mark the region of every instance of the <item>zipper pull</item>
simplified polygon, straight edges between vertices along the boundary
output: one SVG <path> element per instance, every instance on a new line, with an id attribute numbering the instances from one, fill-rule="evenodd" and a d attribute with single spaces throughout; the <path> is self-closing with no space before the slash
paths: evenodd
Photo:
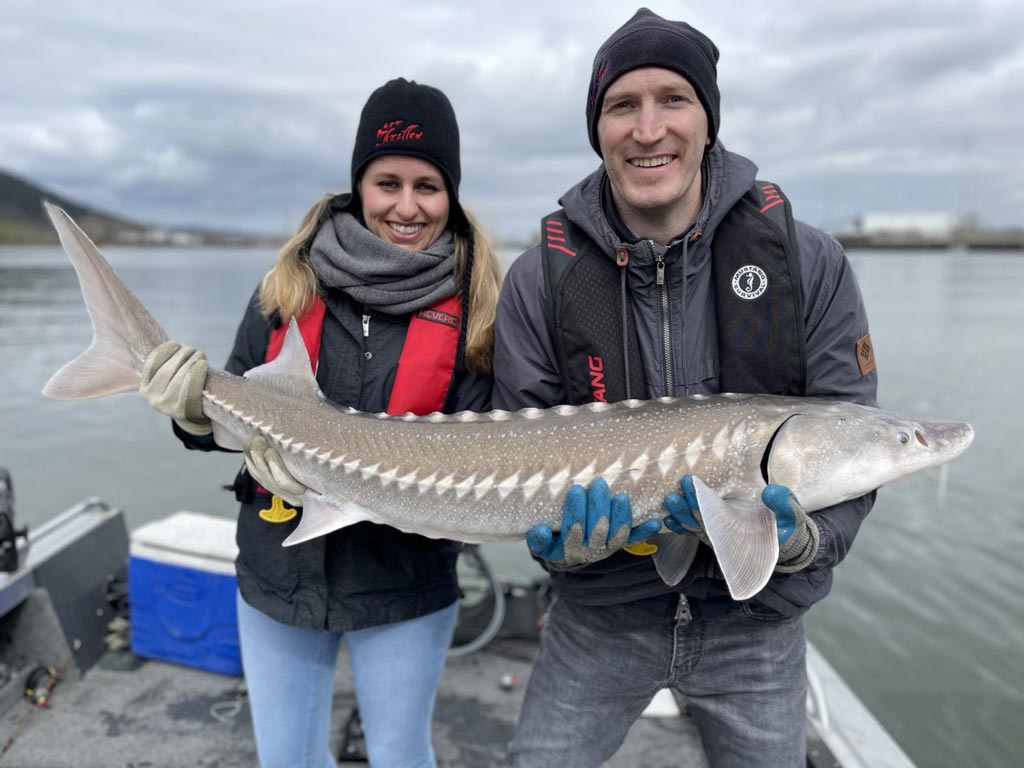
<path id="1" fill-rule="evenodd" d="M 362 327 L 364 339 L 368 339 L 369 333 L 370 315 L 366 314 L 362 314 Z M 370 361 L 373 357 L 373 352 L 365 349 L 366 345 L 364 342 L 364 358 Z"/>
<path id="2" fill-rule="evenodd" d="M 675 618 L 676 623 L 687 623 L 692 620 L 692 616 L 687 598 L 684 594 L 680 593 Z"/>
<path id="3" fill-rule="evenodd" d="M 663 286 L 665 282 L 665 270 L 664 249 L 661 253 L 653 240 L 648 240 L 647 243 L 656 264 L 656 285 Z"/>

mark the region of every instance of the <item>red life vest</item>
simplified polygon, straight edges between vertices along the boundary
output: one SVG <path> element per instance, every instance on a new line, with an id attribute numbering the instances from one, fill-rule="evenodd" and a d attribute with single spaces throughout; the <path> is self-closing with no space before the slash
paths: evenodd
<path id="1" fill-rule="evenodd" d="M 418 311 L 412 316 L 399 359 L 393 386 L 386 411 L 393 416 L 409 412 L 420 415 L 442 410 L 450 385 L 456 362 L 462 318 L 462 306 L 460 297 L 456 295 L 442 300 L 427 308 Z M 308 352 L 313 370 L 316 371 L 326 307 L 318 295 L 312 305 L 297 322 Z M 280 353 L 288 326 L 283 325 L 272 330 L 265 360 L 270 363 Z"/>

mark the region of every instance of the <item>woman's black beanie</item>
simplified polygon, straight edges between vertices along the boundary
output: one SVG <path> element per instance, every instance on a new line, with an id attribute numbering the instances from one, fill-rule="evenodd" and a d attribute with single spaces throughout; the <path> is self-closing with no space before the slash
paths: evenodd
<path id="1" fill-rule="evenodd" d="M 432 163 L 444 175 L 450 198 L 451 215 L 460 228 L 469 228 L 458 200 L 458 191 L 461 178 L 459 130 L 454 110 L 446 95 L 436 88 L 399 78 L 387 82 L 372 93 L 363 108 L 356 134 L 352 158 L 351 177 L 353 196 L 358 197 L 358 183 L 365 166 L 376 157 L 384 155 L 402 155 L 416 157 Z"/>
<path id="2" fill-rule="evenodd" d="M 687 23 L 666 20 L 646 8 L 640 8 L 634 16 L 608 38 L 595 56 L 586 109 L 586 115 L 590 142 L 597 153 L 601 155 L 597 131 L 597 125 L 605 92 L 614 81 L 628 72 L 642 67 L 661 67 L 675 72 L 686 78 L 693 87 L 707 115 L 710 146 L 716 141 L 720 119 L 720 94 L 718 89 L 716 66 L 720 52 L 710 39 Z"/>

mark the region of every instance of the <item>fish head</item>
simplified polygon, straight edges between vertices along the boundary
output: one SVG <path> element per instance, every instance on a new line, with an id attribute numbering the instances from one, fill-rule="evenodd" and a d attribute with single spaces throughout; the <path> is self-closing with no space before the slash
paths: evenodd
<path id="1" fill-rule="evenodd" d="M 833 404 L 809 408 L 788 417 L 777 430 L 769 445 L 763 465 L 768 482 L 789 486 L 806 510 L 816 510 L 863 495 L 887 483 L 926 468 L 940 465 L 959 456 L 973 442 L 974 432 L 970 424 L 959 422 L 932 422 L 909 420 L 887 412 L 846 403 Z"/>

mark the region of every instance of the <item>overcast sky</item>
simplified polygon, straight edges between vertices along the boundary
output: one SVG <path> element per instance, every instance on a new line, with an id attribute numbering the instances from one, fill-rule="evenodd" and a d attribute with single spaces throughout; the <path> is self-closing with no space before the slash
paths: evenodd
<path id="1" fill-rule="evenodd" d="M 386 80 L 399 75 L 440 87 L 450 96 L 460 121 L 463 151 L 462 199 L 497 238 L 529 239 L 563 192 L 600 162 L 586 140 L 584 105 L 591 63 L 598 46 L 636 10 L 624 3 L 488 0 L 462 3 L 229 0 L 130 1 L 4 0 L 0 17 L 0 167 L 88 204 L 144 221 L 276 232 L 289 231 L 321 192 L 347 188 L 354 127 L 366 96 Z M 758 163 L 762 177 L 778 182 L 793 200 L 798 218 L 834 230 L 863 212 L 971 210 L 995 225 L 1024 225 L 1024 4 L 1018 0 L 822 2 L 706 0 L 702 2 L 649 2 L 648 7 L 669 18 L 686 20 L 710 36 L 720 48 L 719 81 L 722 94 L 721 142 Z"/>

